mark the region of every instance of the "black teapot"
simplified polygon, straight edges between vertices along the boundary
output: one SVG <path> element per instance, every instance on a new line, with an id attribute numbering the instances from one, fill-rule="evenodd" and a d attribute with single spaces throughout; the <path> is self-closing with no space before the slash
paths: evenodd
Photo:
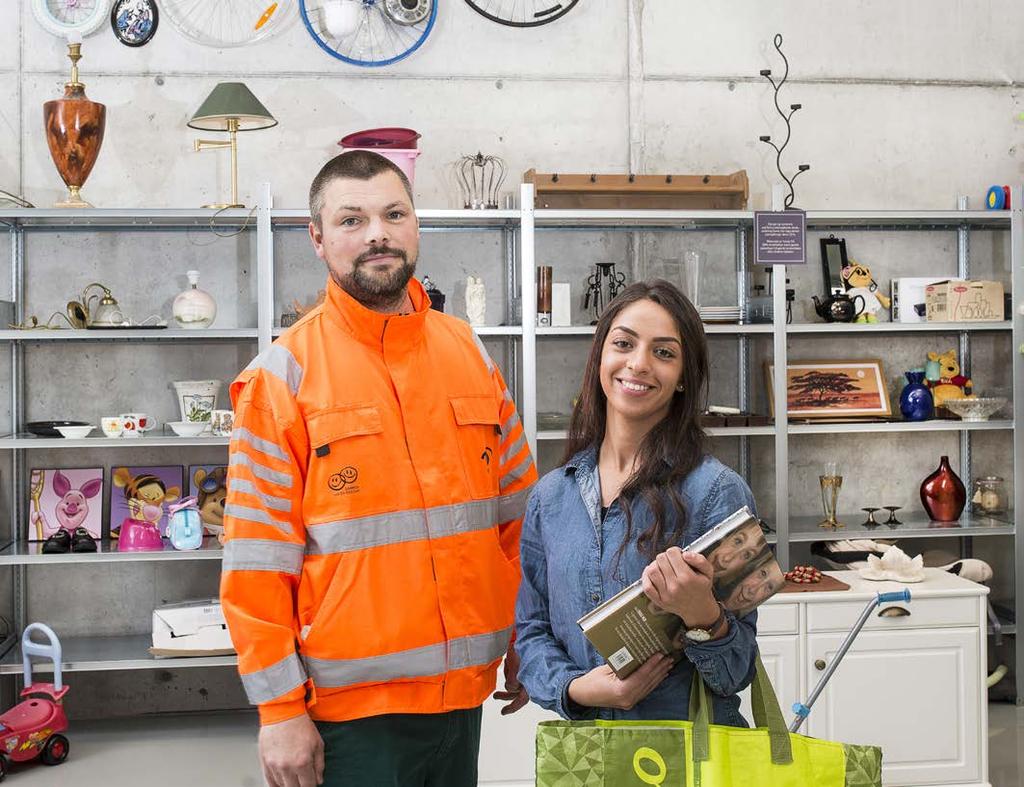
<path id="1" fill-rule="evenodd" d="M 856 294 L 852 300 L 846 293 L 839 292 L 830 296 L 822 302 L 817 296 L 812 296 L 816 313 L 827 322 L 853 322 L 864 310 L 865 304 L 862 296 Z M 855 301 L 860 301 L 859 309 Z"/>

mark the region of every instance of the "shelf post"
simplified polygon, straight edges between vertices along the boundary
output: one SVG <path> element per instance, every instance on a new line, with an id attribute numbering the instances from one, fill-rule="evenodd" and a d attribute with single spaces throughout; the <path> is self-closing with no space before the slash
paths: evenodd
<path id="1" fill-rule="evenodd" d="M 1015 517 L 1024 511 L 1024 482 L 1021 477 L 1021 470 L 1024 466 L 1024 401 L 1021 388 L 1024 383 L 1024 316 L 1022 312 L 1024 289 L 1024 213 L 1020 202 L 1024 195 L 1024 188 L 1018 185 L 1012 187 L 1010 216 L 1011 224 L 1011 239 L 1012 367 L 1012 392 L 1014 429 L 1012 454 L 1014 474 L 1014 488 L 1013 497 Z M 1014 551 L 1015 617 L 1019 624 L 1024 594 L 1024 535 L 1014 522 Z M 1016 706 L 1024 707 L 1024 648 L 1020 645 L 1019 639 L 1015 642 Z"/>
<path id="2" fill-rule="evenodd" d="M 537 372 L 536 349 L 536 325 L 534 187 L 532 183 L 523 183 L 520 187 L 520 311 L 523 339 L 522 390 L 523 394 L 520 408 L 523 425 L 532 454 L 537 462 L 537 433 L 536 424 L 537 402 L 536 388 Z"/>

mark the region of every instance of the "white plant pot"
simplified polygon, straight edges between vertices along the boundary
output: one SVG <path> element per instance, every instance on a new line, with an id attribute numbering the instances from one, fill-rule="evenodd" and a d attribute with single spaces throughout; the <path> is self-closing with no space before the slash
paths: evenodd
<path id="1" fill-rule="evenodd" d="M 209 422 L 211 418 L 211 413 L 217 406 L 217 397 L 222 382 L 218 380 L 199 380 L 197 381 L 177 381 L 173 383 L 180 410 L 182 421 L 199 422 Z"/>

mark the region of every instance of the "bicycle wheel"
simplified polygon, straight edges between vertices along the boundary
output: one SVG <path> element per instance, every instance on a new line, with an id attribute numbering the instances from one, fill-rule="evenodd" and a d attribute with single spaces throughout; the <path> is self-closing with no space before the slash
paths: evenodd
<path id="1" fill-rule="evenodd" d="M 431 31 L 437 15 L 437 0 L 300 0 L 300 12 L 307 30 L 319 47 L 333 57 L 354 65 L 365 67 L 379 67 L 389 65 L 407 57 L 421 46 Z"/>
<path id="2" fill-rule="evenodd" d="M 258 42 L 278 33 L 296 19 L 293 0 L 161 0 L 161 10 L 179 32 L 196 43 L 217 48 L 237 47 Z"/>
<path id="3" fill-rule="evenodd" d="M 562 17 L 577 5 L 578 0 L 569 0 L 562 2 L 555 0 L 466 0 L 467 4 L 481 15 L 499 24 L 514 27 L 534 27 L 550 23 Z"/>
<path id="4" fill-rule="evenodd" d="M 75 32 L 84 36 L 96 31 L 106 20 L 109 14 L 111 0 L 32 0 L 31 7 L 38 23 L 46 30 L 55 36 L 65 36 L 69 33 Z"/>

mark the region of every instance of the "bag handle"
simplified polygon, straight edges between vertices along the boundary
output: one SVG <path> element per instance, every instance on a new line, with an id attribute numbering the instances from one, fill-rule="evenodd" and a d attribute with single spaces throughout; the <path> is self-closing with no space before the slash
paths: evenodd
<path id="1" fill-rule="evenodd" d="M 754 722 L 757 728 L 767 728 L 771 752 L 771 761 L 775 764 L 789 764 L 793 760 L 790 736 L 776 695 L 768 677 L 758 651 L 755 656 L 755 672 L 751 687 Z M 710 758 L 710 726 L 713 722 L 709 693 L 699 671 L 695 667 L 690 694 L 690 720 L 693 725 L 692 746 L 695 775 L 699 773 L 699 763 Z"/>

